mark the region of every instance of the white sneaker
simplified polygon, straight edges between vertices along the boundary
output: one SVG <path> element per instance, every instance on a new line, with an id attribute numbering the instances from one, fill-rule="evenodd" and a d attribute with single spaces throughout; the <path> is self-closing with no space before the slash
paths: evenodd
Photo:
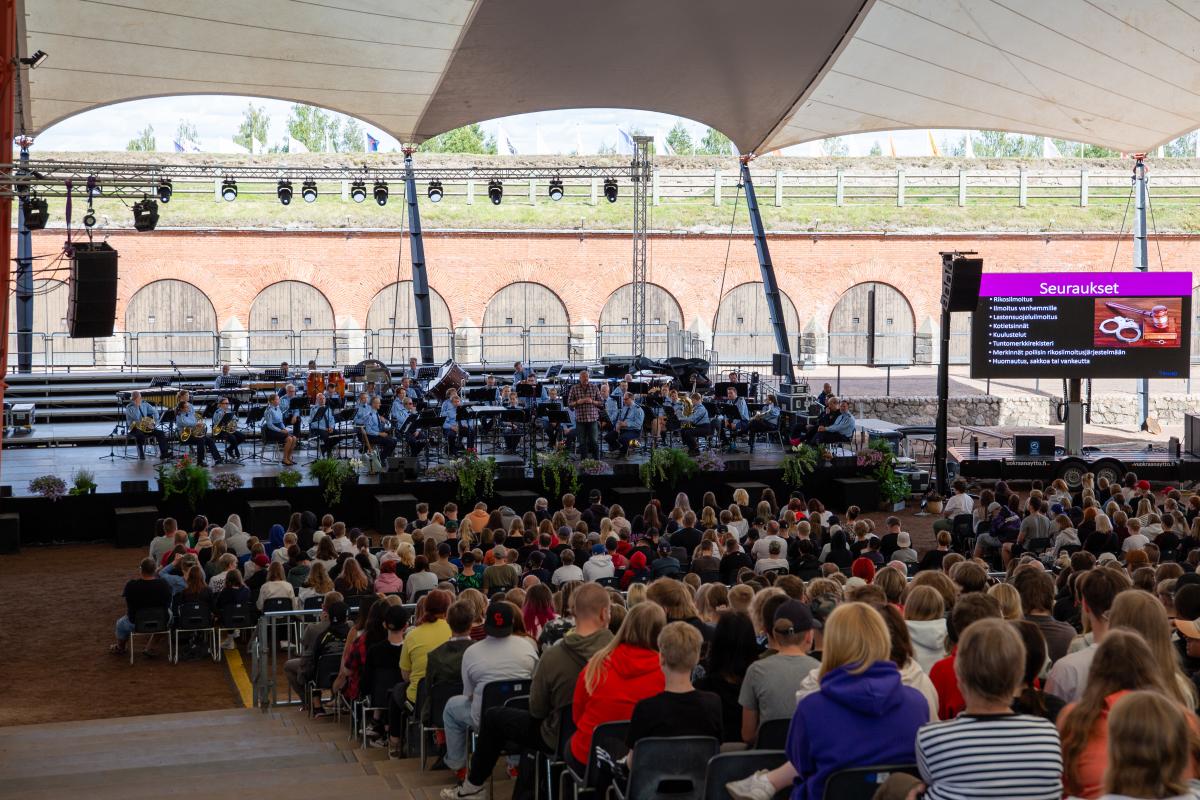
<path id="1" fill-rule="evenodd" d="M 767 778 L 767 771 L 761 770 L 746 778 L 724 784 L 725 788 L 735 800 L 771 800 L 777 792 Z"/>
<path id="2" fill-rule="evenodd" d="M 221 648 L 224 650 L 235 650 L 237 646 L 235 642 L 232 637 L 227 637 L 222 641 Z"/>
<path id="3" fill-rule="evenodd" d="M 486 784 L 482 786 L 476 786 L 465 780 L 464 783 L 455 787 L 448 787 L 441 790 L 440 797 L 444 800 L 488 800 L 489 796 L 488 786 Z"/>

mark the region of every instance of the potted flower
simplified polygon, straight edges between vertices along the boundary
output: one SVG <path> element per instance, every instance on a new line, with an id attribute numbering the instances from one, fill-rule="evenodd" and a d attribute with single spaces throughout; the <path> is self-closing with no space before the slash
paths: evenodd
<path id="1" fill-rule="evenodd" d="M 719 454 L 712 450 L 707 450 L 700 453 L 695 460 L 698 470 L 706 472 L 717 472 L 724 471 L 726 467 L 725 463 Z"/>
<path id="2" fill-rule="evenodd" d="M 596 476 L 613 475 L 612 465 L 596 459 L 584 459 L 579 462 L 578 467 L 579 473 L 583 475 Z"/>
<path id="3" fill-rule="evenodd" d="M 67 494 L 66 482 L 60 477 L 52 475 L 43 475 L 30 481 L 28 488 L 29 492 L 54 501 Z"/>
<path id="4" fill-rule="evenodd" d="M 569 452 L 562 448 L 555 448 L 547 455 L 539 455 L 535 450 L 533 461 L 534 468 L 540 471 L 541 483 L 545 492 L 551 496 L 558 497 L 562 495 L 564 485 L 571 494 L 578 494 L 580 473 Z"/>
<path id="5" fill-rule="evenodd" d="M 472 448 L 465 451 L 463 456 L 449 463 L 458 482 L 457 497 L 461 503 L 472 503 L 483 497 L 492 496 L 495 475 L 497 467 L 494 457 L 480 458 L 476 450 Z"/>
<path id="6" fill-rule="evenodd" d="M 679 448 L 660 448 L 653 450 L 650 458 L 639 467 L 639 474 L 644 486 L 651 489 L 662 487 L 674 487 L 681 479 L 693 477 L 698 468 L 697 462 L 684 450 Z"/>
<path id="7" fill-rule="evenodd" d="M 930 493 L 926 498 L 926 506 L 925 510 L 931 514 L 938 514 L 942 513 L 944 500 L 942 496 L 935 491 Z"/>
<path id="8" fill-rule="evenodd" d="M 350 462 L 337 458 L 327 457 L 314 460 L 308 467 L 308 475 L 321 486 L 326 504 L 330 507 L 341 502 L 343 486 L 357 476 Z"/>
<path id="9" fill-rule="evenodd" d="M 302 475 L 298 470 L 286 468 L 278 473 L 276 477 L 280 487 L 287 488 L 294 488 L 299 485 L 302 479 Z"/>
<path id="10" fill-rule="evenodd" d="M 73 496 L 92 495 L 96 493 L 97 485 L 93 471 L 85 469 L 78 469 L 73 476 L 73 485 L 68 494 Z"/>
<path id="11" fill-rule="evenodd" d="M 221 491 L 230 492 L 241 488 L 244 484 L 244 480 L 240 474 L 233 472 L 225 472 L 216 476 L 213 480 L 213 489 Z"/>
<path id="12" fill-rule="evenodd" d="M 207 469 L 196 464 L 190 457 L 185 455 L 173 464 L 160 464 L 157 468 L 159 485 L 164 502 L 177 494 L 187 502 L 190 511 L 195 511 L 200 499 L 209 490 L 211 475 Z"/>

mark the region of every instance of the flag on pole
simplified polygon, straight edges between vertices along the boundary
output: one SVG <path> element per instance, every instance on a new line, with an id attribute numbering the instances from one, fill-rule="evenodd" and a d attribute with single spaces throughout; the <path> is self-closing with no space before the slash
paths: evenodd
<path id="1" fill-rule="evenodd" d="M 368 152 L 378 152 L 380 142 L 368 133 L 366 134 L 367 148 Z"/>
<path id="2" fill-rule="evenodd" d="M 1061 153 L 1050 137 L 1043 137 L 1042 142 L 1042 158 L 1057 158 L 1061 157 Z"/>
<path id="3" fill-rule="evenodd" d="M 940 157 L 941 155 L 940 151 L 934 137 L 932 130 L 927 130 L 930 148 L 932 157 Z"/>
<path id="4" fill-rule="evenodd" d="M 896 149 L 895 142 L 893 137 L 890 133 L 888 136 L 888 144 L 890 156 L 894 158 L 896 157 Z"/>
<path id="5" fill-rule="evenodd" d="M 673 155 L 674 153 L 672 148 L 668 141 L 667 137 L 661 128 L 656 130 L 654 139 L 657 150 L 664 155 Z"/>
<path id="6" fill-rule="evenodd" d="M 622 153 L 632 155 L 634 151 L 634 142 L 632 136 L 622 128 L 618 127 L 617 129 L 619 137 L 618 141 L 620 144 L 619 148 Z"/>
<path id="7" fill-rule="evenodd" d="M 185 148 L 184 147 L 179 140 L 174 140 L 173 145 L 174 143 L 174 152 L 184 152 Z"/>
<path id="8" fill-rule="evenodd" d="M 973 142 L 971 132 L 968 131 L 965 138 L 965 158 L 975 158 L 975 154 L 973 148 Z"/>
<path id="9" fill-rule="evenodd" d="M 497 127 L 496 140 L 498 152 L 503 153 L 507 152 L 510 156 L 518 154 L 518 150 L 512 142 L 507 132 L 503 126 L 498 124 Z"/>

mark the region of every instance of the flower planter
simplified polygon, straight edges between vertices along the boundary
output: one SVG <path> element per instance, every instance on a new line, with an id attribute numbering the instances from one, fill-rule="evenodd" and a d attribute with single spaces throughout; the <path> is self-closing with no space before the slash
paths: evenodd
<path id="1" fill-rule="evenodd" d="M 943 507 L 943 501 L 939 500 L 935 501 L 929 501 L 926 505 L 926 511 L 932 514 L 941 514 Z"/>

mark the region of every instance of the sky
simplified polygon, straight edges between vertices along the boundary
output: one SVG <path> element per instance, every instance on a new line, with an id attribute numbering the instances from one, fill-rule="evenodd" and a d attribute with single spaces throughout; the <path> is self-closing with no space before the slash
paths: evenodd
<path id="1" fill-rule="evenodd" d="M 268 139 L 271 144 L 282 144 L 287 137 L 286 123 L 292 103 L 283 101 L 232 96 L 186 96 L 137 100 L 89 111 L 54 125 L 36 139 L 33 152 L 121 150 L 149 124 L 153 126 L 159 152 L 174 152 L 174 137 L 181 119 L 196 125 L 204 152 L 239 152 L 232 142 L 248 103 L 265 106 L 272 119 Z M 612 109 L 579 109 L 533 113 L 482 122 L 485 132 L 496 137 L 501 153 L 514 151 L 519 154 L 594 154 L 604 147 L 622 147 L 621 130 L 640 129 L 660 142 L 677 122 L 685 124 L 697 144 L 704 134 L 707 126 L 677 116 L 644 111 Z M 929 133 L 923 130 L 865 134 L 842 137 L 851 155 L 866 155 L 877 141 L 885 155 L 890 155 L 889 135 L 898 156 L 930 156 Z M 379 151 L 399 150 L 401 144 L 377 128 L 363 122 L 368 133 L 380 142 Z M 786 148 L 786 155 L 821 155 L 819 143 Z M 958 140 L 962 131 L 937 131 L 932 135 L 940 147 L 943 139 Z"/>

